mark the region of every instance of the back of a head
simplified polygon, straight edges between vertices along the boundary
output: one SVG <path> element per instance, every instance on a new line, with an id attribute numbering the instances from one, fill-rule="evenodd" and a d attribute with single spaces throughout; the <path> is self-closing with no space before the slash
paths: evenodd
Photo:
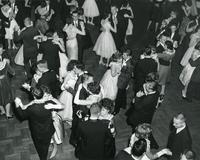
<path id="1" fill-rule="evenodd" d="M 98 116 L 101 110 L 101 108 L 99 104 L 97 103 L 95 103 L 91 105 L 90 110 L 90 114 L 94 116 Z"/>
<path id="2" fill-rule="evenodd" d="M 132 155 L 138 157 L 142 156 L 146 151 L 147 145 L 147 143 L 145 139 L 140 139 L 136 141 L 135 142 L 133 145 L 131 152 Z"/>
<path id="3" fill-rule="evenodd" d="M 67 71 L 70 71 L 74 69 L 74 66 L 76 66 L 78 62 L 77 60 L 70 60 L 67 66 Z"/>
<path id="4" fill-rule="evenodd" d="M 48 86 L 42 85 L 40 87 L 43 92 L 43 93 L 50 94 L 51 94 L 51 91 Z"/>
<path id="5" fill-rule="evenodd" d="M 89 91 L 93 94 L 99 94 L 101 89 L 100 85 L 98 85 L 100 84 L 96 82 L 92 82 L 90 83 L 89 83 L 87 87 Z"/>
<path id="6" fill-rule="evenodd" d="M 170 41 L 166 41 L 165 43 L 167 47 L 167 49 L 172 50 L 173 50 L 173 43 Z"/>
<path id="7" fill-rule="evenodd" d="M 144 53 L 145 55 L 150 56 L 152 52 L 150 47 L 149 46 L 145 48 Z"/>
<path id="8" fill-rule="evenodd" d="M 183 154 L 184 156 L 185 154 L 185 158 L 188 160 L 195 160 L 195 158 L 196 156 L 194 151 L 190 150 L 185 150 Z"/>
<path id="9" fill-rule="evenodd" d="M 34 88 L 33 88 L 31 92 L 33 97 L 37 99 L 41 99 L 43 97 L 44 93 L 42 89 L 38 87 Z"/>
<path id="10" fill-rule="evenodd" d="M 114 109 L 114 104 L 112 100 L 108 98 L 103 98 L 100 102 L 101 107 L 102 107 L 108 110 L 110 114 L 111 113 L 112 113 Z"/>
<path id="11" fill-rule="evenodd" d="M 187 121 L 186 120 L 186 118 L 184 114 L 182 113 L 178 113 L 178 114 L 174 116 L 174 118 L 182 121 L 183 122 Z"/>

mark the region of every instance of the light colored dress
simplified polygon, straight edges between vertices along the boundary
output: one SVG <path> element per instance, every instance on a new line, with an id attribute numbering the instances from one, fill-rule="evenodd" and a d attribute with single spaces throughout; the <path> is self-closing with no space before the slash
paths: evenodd
<path id="1" fill-rule="evenodd" d="M 87 17 L 95 17 L 99 16 L 100 12 L 99 14 L 99 10 L 95 0 L 85 0 L 85 1 L 82 7 L 84 11 L 84 15 Z"/>
<path id="2" fill-rule="evenodd" d="M 15 64 L 19 65 L 24 66 L 24 61 L 23 50 L 23 46 L 22 44 L 16 55 L 14 60 Z"/>
<path id="3" fill-rule="evenodd" d="M 116 98 L 117 93 L 118 89 L 117 84 L 118 78 L 120 74 L 121 68 L 121 63 L 116 62 L 112 62 L 109 64 L 110 68 L 110 69 L 107 70 L 104 75 L 100 82 L 101 86 L 103 87 L 104 93 L 103 97 L 106 98 L 108 98 L 112 100 L 115 100 Z"/>
<path id="4" fill-rule="evenodd" d="M 13 19 L 10 21 L 10 25 L 9 28 L 5 28 L 5 33 L 6 31 L 5 38 L 6 39 L 14 40 L 13 39 L 14 33 L 14 29 L 17 25 L 18 27 L 18 25 L 15 19 Z"/>
<path id="5" fill-rule="evenodd" d="M 76 36 L 80 31 L 73 25 L 71 23 L 70 25 L 66 25 L 64 28 L 65 33 L 66 31 L 67 36 L 67 40 L 66 44 L 67 52 L 69 60 L 78 60 L 78 44 Z"/>
<path id="6" fill-rule="evenodd" d="M 117 51 L 116 46 L 114 40 L 110 31 L 111 27 L 111 25 L 109 21 L 107 21 L 103 20 L 102 22 L 101 20 L 101 23 L 103 30 L 101 34 L 99 36 L 93 49 L 96 53 L 98 55 L 105 58 L 109 58 Z"/>
<path id="7" fill-rule="evenodd" d="M 59 76 L 63 78 L 66 77 L 67 73 L 67 66 L 69 62 L 69 60 L 65 53 L 63 53 L 59 52 L 60 64 L 60 75 Z"/>
<path id="8" fill-rule="evenodd" d="M 200 35 L 199 35 L 196 33 L 195 33 L 191 35 L 191 39 L 190 42 L 189 47 L 185 53 L 180 63 L 184 68 L 188 63 L 189 59 L 190 59 L 192 54 L 194 50 L 195 45 L 200 41 Z"/>
<path id="9" fill-rule="evenodd" d="M 73 95 L 69 92 L 66 90 L 63 89 L 69 87 L 74 88 L 75 84 L 77 80 L 77 76 L 71 71 L 68 71 L 63 84 L 62 84 L 61 88 L 63 91 L 60 96 L 59 99 L 60 102 L 64 105 L 64 109 L 63 110 L 58 112 L 58 113 L 62 118 L 65 122 L 65 120 L 68 121 L 72 121 L 73 109 L 73 105 L 72 107 L 73 101 Z"/>

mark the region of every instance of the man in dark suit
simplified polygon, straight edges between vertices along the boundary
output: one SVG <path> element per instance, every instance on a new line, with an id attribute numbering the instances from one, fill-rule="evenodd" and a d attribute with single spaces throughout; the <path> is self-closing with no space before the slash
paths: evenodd
<path id="1" fill-rule="evenodd" d="M 42 60 L 38 62 L 37 66 L 37 70 L 42 73 L 41 79 L 40 77 L 37 83 L 37 86 L 41 86 L 42 85 L 47 86 L 50 90 L 53 96 L 53 97 L 57 98 L 59 96 L 60 92 L 59 82 L 56 75 L 55 71 L 48 69 L 47 62 L 48 61 Z"/>
<path id="2" fill-rule="evenodd" d="M 32 139 L 36 149 L 40 158 L 40 160 L 47 160 L 48 150 L 52 136 L 55 130 L 53 124 L 53 122 L 51 112 L 50 110 L 45 109 L 45 103 L 36 103 L 32 102 L 25 110 L 24 106 L 19 98 L 16 98 L 15 101 L 16 107 L 16 111 L 18 115 L 20 120 L 28 120 L 29 124 L 29 127 L 31 134 Z M 36 88 L 32 90 L 32 94 L 35 100 L 41 100 L 43 96 L 43 93 L 41 89 Z"/>
<path id="3" fill-rule="evenodd" d="M 83 57 L 84 49 L 88 48 L 91 45 L 87 43 L 91 43 L 91 40 L 89 35 L 88 30 L 87 31 L 85 27 L 84 28 L 85 28 L 86 32 L 86 35 L 83 35 L 77 34 L 76 39 L 77 37 L 78 45 L 78 59 L 82 64 L 83 60 Z M 85 23 L 82 21 L 84 20 L 81 20 L 78 18 L 79 14 L 78 15 L 78 10 L 76 10 L 72 12 L 73 25 L 74 24 L 79 30 L 83 30 L 81 28 L 81 23 Z M 84 24 L 84 26 L 86 25 Z"/>
<path id="4" fill-rule="evenodd" d="M 157 65 L 158 65 L 156 61 L 152 58 L 152 54 L 154 54 L 156 49 L 151 47 L 147 47 L 147 49 L 146 47 L 144 53 L 141 58 L 136 64 L 134 72 L 135 86 L 135 93 L 136 93 L 140 90 L 143 85 L 145 81 L 146 76 L 150 73 L 153 72 L 157 72 Z"/>
<path id="5" fill-rule="evenodd" d="M 31 71 L 31 67 L 36 64 L 37 60 L 37 49 L 38 51 L 37 42 L 33 38 L 39 34 L 37 29 L 34 26 L 33 28 L 33 23 L 29 17 L 28 17 L 24 19 L 24 22 L 25 28 L 20 31 L 19 28 L 15 28 L 17 32 L 14 33 L 15 38 L 18 40 L 22 40 L 23 42 L 24 47 L 23 48 L 24 64 L 28 79 L 31 79 L 32 77 Z"/>
<path id="6" fill-rule="evenodd" d="M 168 141 L 167 148 L 171 149 L 172 155 L 170 158 L 170 160 L 178 160 L 183 152 L 187 149 L 191 149 L 192 143 L 192 141 L 190 133 L 188 128 L 186 124 L 186 119 L 184 115 L 185 114 L 180 113 L 174 117 L 173 120 L 173 124 L 174 128 L 170 134 L 168 138 Z"/>
<path id="7" fill-rule="evenodd" d="M 117 25 L 117 31 L 116 33 L 112 32 L 111 32 L 113 36 L 116 46 L 118 50 L 125 45 L 125 40 L 126 32 L 128 25 L 128 18 L 126 18 L 125 14 L 126 14 L 125 10 L 118 10 L 117 6 L 113 5 L 112 7 L 111 5 L 111 17 L 110 22 L 111 20 L 111 25 L 114 26 L 114 21 Z"/>
<path id="8" fill-rule="evenodd" d="M 114 109 L 115 114 L 119 113 L 121 107 L 122 108 L 126 108 L 126 103 L 127 95 L 126 91 L 133 74 L 133 68 L 132 55 L 132 51 L 130 49 L 124 48 L 122 51 L 123 55 L 122 66 L 121 72 L 118 78 L 117 86 L 118 88 L 117 96 L 115 102 L 115 111 Z"/>
<path id="9" fill-rule="evenodd" d="M 54 39 L 53 37 L 54 33 L 50 31 L 46 33 L 47 39 L 47 40 L 41 43 L 39 48 L 39 52 L 44 55 L 43 56 L 42 59 L 46 60 L 48 65 L 48 67 L 50 70 L 54 70 L 55 71 L 57 75 L 59 75 L 60 61 L 59 55 L 59 51 L 61 52 L 65 52 L 65 48 L 64 47 L 58 39 Z"/>
<path id="10" fill-rule="evenodd" d="M 90 113 L 91 115 L 89 119 L 85 121 L 80 122 L 78 126 L 77 133 L 77 145 L 76 149 L 77 155 L 80 160 L 106 160 L 105 151 L 106 153 L 105 146 L 105 142 L 112 134 L 110 133 L 110 129 L 108 128 L 108 124 L 103 122 L 104 121 L 98 120 L 98 119 L 100 112 L 101 109 L 99 104 L 95 103 L 96 104 L 91 105 L 90 109 Z"/>

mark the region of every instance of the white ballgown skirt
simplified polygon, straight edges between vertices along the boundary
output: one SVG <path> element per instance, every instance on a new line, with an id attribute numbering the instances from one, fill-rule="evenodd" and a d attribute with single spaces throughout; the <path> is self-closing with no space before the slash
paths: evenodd
<path id="1" fill-rule="evenodd" d="M 10 24 L 9 28 L 5 28 L 5 33 L 6 31 L 5 38 L 5 39 L 9 39 L 12 40 L 13 39 L 14 29 L 17 25 L 18 27 L 18 25 L 15 19 L 12 19 L 10 22 Z"/>
<path id="2" fill-rule="evenodd" d="M 64 106 L 64 109 L 58 112 L 58 113 L 62 118 L 64 121 L 68 121 L 71 122 L 72 120 L 73 110 L 72 101 L 73 103 L 73 98 L 72 94 L 65 90 L 61 93 L 59 100 Z"/>
<path id="3" fill-rule="evenodd" d="M 95 0 L 85 0 L 85 1 L 82 7 L 84 10 L 84 15 L 87 17 L 95 17 L 99 16 L 100 12 L 99 14 L 99 10 Z"/>
<path id="4" fill-rule="evenodd" d="M 129 19 L 128 22 L 128 26 L 126 31 L 126 35 L 132 35 L 133 33 L 133 23 L 131 19 Z"/>
<path id="5" fill-rule="evenodd" d="M 193 46 L 188 48 L 183 57 L 180 63 L 184 68 L 188 63 L 189 59 L 190 59 L 192 54 L 194 50 L 195 45 Z"/>
<path id="6" fill-rule="evenodd" d="M 60 77 L 64 78 L 67 74 L 67 66 L 69 62 L 69 60 L 65 53 L 63 53 L 59 52 L 60 64 Z"/>
<path id="7" fill-rule="evenodd" d="M 179 77 L 180 80 L 183 85 L 186 86 L 188 84 L 189 84 L 191 78 L 194 71 L 196 67 L 193 67 L 188 63 L 183 69 Z"/>
<path id="8" fill-rule="evenodd" d="M 111 33 L 109 32 L 111 31 L 103 31 L 99 36 L 97 40 L 93 49 L 96 53 L 98 55 L 105 58 L 109 58 L 117 51 L 115 43 Z"/>
<path id="9" fill-rule="evenodd" d="M 67 40 L 66 44 L 67 50 L 67 52 L 69 60 L 78 60 L 78 43 L 76 38 L 72 38 L 74 39 Z"/>
<path id="10" fill-rule="evenodd" d="M 103 88 L 104 92 L 103 96 L 104 98 L 108 98 L 114 101 L 116 98 L 117 93 L 118 89 L 117 84 L 119 74 L 113 77 L 111 74 L 111 70 L 110 69 L 106 71 L 102 79 L 101 79 L 100 83 Z"/>
<path id="11" fill-rule="evenodd" d="M 23 46 L 22 44 L 16 55 L 14 60 L 15 64 L 19 65 L 24 66 L 24 61 L 23 50 Z"/>

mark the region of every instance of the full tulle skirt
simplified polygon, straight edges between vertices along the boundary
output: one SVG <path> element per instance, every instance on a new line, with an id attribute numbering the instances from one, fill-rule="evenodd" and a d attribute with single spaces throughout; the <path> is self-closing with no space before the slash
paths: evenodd
<path id="1" fill-rule="evenodd" d="M 59 101 L 63 104 L 64 108 L 64 109 L 58 112 L 58 113 L 62 118 L 64 121 L 72 121 L 73 109 L 72 103 L 73 99 L 73 98 L 72 94 L 65 90 L 65 91 L 62 92 L 60 96 Z"/>
<path id="2" fill-rule="evenodd" d="M 96 53 L 98 55 L 105 58 L 109 58 L 117 51 L 115 43 L 111 33 L 108 31 L 104 31 L 106 32 L 102 32 L 99 36 L 97 40 L 93 49 Z"/>
<path id="3" fill-rule="evenodd" d="M 85 0 L 85 1 L 82 7 L 84 10 L 84 15 L 87 17 L 95 17 L 99 16 L 100 12 L 99 14 L 99 10 L 95 0 Z"/>
<path id="4" fill-rule="evenodd" d="M 188 48 L 183 57 L 180 63 L 184 68 L 188 63 L 189 59 L 190 59 L 192 54 L 194 50 L 194 46 L 189 48 Z"/>
<path id="5" fill-rule="evenodd" d="M 108 98 L 114 101 L 116 98 L 117 93 L 118 89 L 117 85 L 118 77 L 120 75 L 117 75 L 113 77 L 111 74 L 111 70 L 110 69 L 106 71 L 103 77 L 100 82 L 101 86 L 103 87 L 104 93 L 103 97 L 106 98 Z"/>
<path id="6" fill-rule="evenodd" d="M 78 60 L 78 43 L 76 38 L 70 40 L 67 40 L 66 44 L 67 50 L 67 52 L 69 60 Z"/>
<path id="7" fill-rule="evenodd" d="M 24 59 L 23 50 L 23 46 L 22 44 L 16 55 L 14 60 L 15 64 L 19 65 L 24 66 Z"/>

